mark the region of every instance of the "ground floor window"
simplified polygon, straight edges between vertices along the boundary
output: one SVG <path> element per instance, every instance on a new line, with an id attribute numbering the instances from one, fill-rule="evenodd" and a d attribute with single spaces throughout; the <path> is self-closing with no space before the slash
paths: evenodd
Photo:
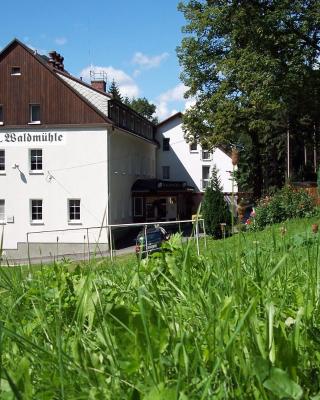
<path id="1" fill-rule="evenodd" d="M 42 221 L 43 217 L 43 201 L 40 199 L 32 199 L 31 202 L 30 206 L 31 210 L 31 222 L 38 222 Z"/>
<path id="2" fill-rule="evenodd" d="M 81 214 L 80 213 L 80 199 L 69 199 L 68 203 L 69 215 L 69 221 L 80 221 Z"/>
<path id="3" fill-rule="evenodd" d="M 134 215 L 135 217 L 139 217 L 143 216 L 143 198 L 141 197 L 135 197 L 134 200 Z"/>

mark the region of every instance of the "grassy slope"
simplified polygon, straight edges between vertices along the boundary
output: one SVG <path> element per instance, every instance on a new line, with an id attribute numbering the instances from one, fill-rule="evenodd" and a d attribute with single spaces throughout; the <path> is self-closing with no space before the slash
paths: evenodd
<path id="1" fill-rule="evenodd" d="M 310 231 L 313 220 L 292 221 L 286 224 L 286 232 L 282 236 L 278 225 L 259 233 L 240 234 L 224 241 L 209 241 L 207 250 L 203 249 L 200 257 L 196 256 L 193 243 L 181 243 L 178 238 L 171 241 L 172 252 L 153 257 L 147 262 L 137 263 L 134 256 L 117 260 L 113 265 L 108 261 L 97 261 L 71 269 L 69 264 L 59 264 L 35 270 L 25 278 L 20 269 L 1 269 L 0 282 L 1 299 L 0 314 L 0 347 L 1 399 L 153 399 L 246 399 L 311 398 L 319 393 L 320 355 L 319 288 L 319 239 Z"/>

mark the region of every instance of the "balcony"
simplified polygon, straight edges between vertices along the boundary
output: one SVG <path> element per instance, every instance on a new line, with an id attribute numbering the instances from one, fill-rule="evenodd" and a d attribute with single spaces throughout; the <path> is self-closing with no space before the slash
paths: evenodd
<path id="1" fill-rule="evenodd" d="M 108 100 L 108 115 L 111 120 L 119 127 L 150 140 L 153 141 L 155 133 L 155 125 L 137 113 L 129 107 L 116 100 Z"/>

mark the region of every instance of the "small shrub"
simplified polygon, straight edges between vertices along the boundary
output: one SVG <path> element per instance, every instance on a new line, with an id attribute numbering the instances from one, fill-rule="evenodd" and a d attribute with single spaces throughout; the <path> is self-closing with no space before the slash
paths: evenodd
<path id="1" fill-rule="evenodd" d="M 312 198 L 308 193 L 303 190 L 298 190 L 289 186 L 285 186 L 271 197 L 268 196 L 261 200 L 255 210 L 255 214 L 254 223 L 250 224 L 250 227 L 256 229 L 263 229 L 265 226 L 281 222 L 291 218 L 306 217 L 312 216 L 317 212 Z"/>

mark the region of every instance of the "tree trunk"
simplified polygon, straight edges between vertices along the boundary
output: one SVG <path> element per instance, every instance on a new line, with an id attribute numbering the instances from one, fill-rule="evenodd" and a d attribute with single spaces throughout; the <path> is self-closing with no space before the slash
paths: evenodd
<path id="1" fill-rule="evenodd" d="M 253 192 L 253 198 L 256 200 L 261 198 L 263 185 L 263 172 L 262 168 L 261 147 L 259 140 L 258 132 L 251 132 L 249 133 L 252 143 L 252 166 L 251 164 L 253 180 L 252 184 Z"/>

